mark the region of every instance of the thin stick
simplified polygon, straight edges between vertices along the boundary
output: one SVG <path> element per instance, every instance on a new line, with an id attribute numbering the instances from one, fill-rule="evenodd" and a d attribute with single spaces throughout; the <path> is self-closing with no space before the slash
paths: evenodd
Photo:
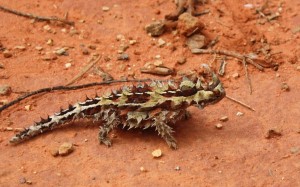
<path id="1" fill-rule="evenodd" d="M 81 72 L 75 76 L 72 80 L 68 82 L 65 86 L 68 86 L 72 84 L 77 80 L 80 78 L 89 70 L 100 60 L 102 56 L 99 56 L 97 59 L 93 60 L 91 60 L 91 62 L 81 70 Z"/>
<path id="2" fill-rule="evenodd" d="M 255 111 L 255 109 L 254 109 L 248 105 L 231 97 L 227 95 L 225 97 L 232 101 L 237 103 L 241 105 L 241 106 L 245 106 L 244 107 L 253 111 Z"/>
<path id="3" fill-rule="evenodd" d="M 245 57 L 242 61 L 244 67 L 246 78 L 248 84 L 250 95 L 252 94 L 252 86 L 250 78 L 248 72 L 247 64 L 245 59 Z"/>
<path id="4" fill-rule="evenodd" d="M 225 58 L 227 57 L 223 57 L 221 60 L 221 64 L 219 68 L 218 74 L 221 76 L 224 76 L 225 72 L 225 68 L 227 63 L 226 64 Z"/>
<path id="5" fill-rule="evenodd" d="M 241 60 L 245 59 L 246 61 L 254 66 L 258 69 L 262 71 L 263 71 L 264 68 L 268 68 L 270 67 L 254 62 L 252 58 L 246 55 L 241 54 L 231 51 L 224 50 L 220 50 L 202 49 L 194 49 L 193 48 L 192 53 L 197 54 L 217 54 L 229 56 L 234 57 Z"/>
<path id="6" fill-rule="evenodd" d="M 100 67 L 96 67 L 95 69 L 95 73 L 99 75 L 102 79 L 104 81 L 110 81 L 115 79 L 110 75 L 110 74 L 106 72 Z"/>
<path id="7" fill-rule="evenodd" d="M 68 90 L 66 91 L 80 89 L 90 87 L 101 85 L 108 85 L 113 83 L 132 82 L 146 82 L 153 81 L 150 79 L 140 79 L 138 80 L 115 80 L 109 81 L 97 82 L 86 84 L 79 85 L 75 86 L 59 86 L 44 88 L 34 91 L 33 91 L 21 96 L 14 100 L 0 107 L 0 112 L 1 112 L 11 106 L 16 104 L 21 101 L 27 98 L 37 94 L 48 92 L 60 90 Z"/>
<path id="8" fill-rule="evenodd" d="M 29 13 L 25 13 L 21 12 L 11 9 L 1 6 L 0 5 L 0 10 L 20 16 L 28 18 L 33 19 L 40 21 L 56 21 L 64 23 L 70 25 L 74 25 L 74 22 L 72 21 L 67 21 L 69 20 L 59 18 L 54 16 L 52 17 L 47 17 L 34 15 Z"/>

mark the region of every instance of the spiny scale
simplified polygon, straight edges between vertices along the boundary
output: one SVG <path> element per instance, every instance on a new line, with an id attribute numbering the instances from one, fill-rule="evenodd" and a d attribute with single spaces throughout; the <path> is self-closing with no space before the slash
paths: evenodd
<path id="1" fill-rule="evenodd" d="M 159 135 L 164 139 L 170 147 L 176 149 L 177 147 L 176 141 L 172 135 L 173 131 L 169 124 L 174 124 L 186 116 L 186 108 L 192 105 L 202 108 L 210 104 L 216 103 L 226 95 L 221 83 L 214 73 L 209 70 L 208 66 L 204 65 L 199 71 L 195 71 L 191 76 L 183 77 L 181 82 L 171 81 L 165 83 L 161 81 L 154 81 L 149 85 L 145 83 L 131 86 L 124 86 L 118 90 L 114 90 L 110 93 L 106 93 L 101 97 L 97 96 L 92 99 L 86 97 L 85 101 L 71 105 L 66 109 L 61 109 L 60 112 L 54 114 L 29 127 L 12 137 L 10 143 L 17 143 L 58 127 L 75 119 L 84 118 L 91 118 L 95 121 L 101 121 L 99 136 L 99 141 L 109 146 L 112 144 L 108 137 L 109 132 L 117 126 L 122 125 L 129 128 L 144 128 L 153 127 L 157 130 Z"/>

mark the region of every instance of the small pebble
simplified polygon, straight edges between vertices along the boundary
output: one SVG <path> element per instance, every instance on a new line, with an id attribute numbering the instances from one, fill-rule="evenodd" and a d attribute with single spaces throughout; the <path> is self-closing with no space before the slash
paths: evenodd
<path id="1" fill-rule="evenodd" d="M 297 65 L 296 70 L 300 71 L 300 66 L 298 66 Z"/>
<path id="2" fill-rule="evenodd" d="M 249 9 L 253 9 L 254 7 L 254 5 L 249 3 L 248 4 L 244 4 L 244 8 Z"/>
<path id="3" fill-rule="evenodd" d="M 26 49 L 26 47 L 24 46 L 15 46 L 14 49 L 21 50 L 21 51 L 25 51 Z"/>
<path id="4" fill-rule="evenodd" d="M 222 129 L 223 127 L 223 125 L 219 123 L 214 126 L 218 129 Z"/>
<path id="5" fill-rule="evenodd" d="M 53 39 L 48 39 L 46 43 L 47 45 L 52 46 L 53 46 L 54 42 Z"/>
<path id="6" fill-rule="evenodd" d="M 147 171 L 144 167 L 140 167 L 140 171 L 142 172 L 146 172 Z"/>
<path id="7" fill-rule="evenodd" d="M 243 116 L 245 114 L 241 112 L 237 112 L 236 115 L 239 116 Z"/>
<path id="8" fill-rule="evenodd" d="M 65 66 L 66 69 L 70 68 L 72 65 L 71 63 L 66 63 Z"/>
<path id="9" fill-rule="evenodd" d="M 68 31 L 64 28 L 60 30 L 62 31 L 60 32 L 66 33 Z"/>
<path id="10" fill-rule="evenodd" d="M 176 166 L 174 169 L 177 171 L 180 171 L 181 167 L 180 169 L 180 166 Z"/>
<path id="11" fill-rule="evenodd" d="M 129 55 L 125 53 L 121 53 L 123 54 L 118 55 L 117 60 L 120 60 L 125 61 L 129 60 Z"/>
<path id="12" fill-rule="evenodd" d="M 125 44 L 121 44 L 119 48 L 119 51 L 122 51 L 122 53 L 126 51 L 129 47 L 129 46 Z"/>
<path id="13" fill-rule="evenodd" d="M 42 60 L 47 61 L 56 60 L 57 58 L 58 57 L 54 54 L 47 54 L 46 56 L 42 57 Z"/>
<path id="14" fill-rule="evenodd" d="M 43 50 L 43 47 L 39 46 L 36 46 L 35 49 L 39 51 Z"/>
<path id="15" fill-rule="evenodd" d="M 193 35 L 187 39 L 186 44 L 189 48 L 191 50 L 196 49 L 200 49 L 204 47 L 205 47 L 206 43 L 206 37 L 203 35 L 199 34 L 195 34 Z"/>
<path id="16" fill-rule="evenodd" d="M 269 129 L 266 134 L 265 137 L 267 139 L 273 138 L 277 136 L 278 138 L 278 136 L 282 136 L 282 131 L 279 129 L 275 127 L 270 129 Z"/>
<path id="17" fill-rule="evenodd" d="M 71 36 L 80 34 L 80 32 L 74 28 L 72 27 L 69 32 Z"/>
<path id="18" fill-rule="evenodd" d="M 32 181 L 28 180 L 26 180 L 26 184 L 27 184 L 31 185 L 32 183 Z"/>
<path id="19" fill-rule="evenodd" d="M 180 57 L 177 61 L 177 63 L 182 65 L 182 64 L 186 63 L 186 58 L 184 57 Z"/>
<path id="20" fill-rule="evenodd" d="M 118 34 L 116 37 L 117 42 L 118 41 L 122 41 L 125 40 L 125 36 L 121 34 Z"/>
<path id="21" fill-rule="evenodd" d="M 106 12 L 110 10 L 111 9 L 107 6 L 103 6 L 102 9 L 105 13 Z"/>
<path id="22" fill-rule="evenodd" d="M 61 145 L 60 146 L 58 150 L 58 154 L 62 156 L 65 156 L 71 153 L 72 151 L 73 153 L 74 148 L 72 143 L 66 142 Z"/>
<path id="23" fill-rule="evenodd" d="M 239 78 L 239 73 L 236 73 L 232 74 L 232 77 L 236 79 Z"/>
<path id="24" fill-rule="evenodd" d="M 129 44 L 132 45 L 136 44 L 138 42 L 135 40 L 129 40 Z"/>
<path id="25" fill-rule="evenodd" d="M 159 38 L 158 41 L 158 46 L 161 47 L 165 45 L 166 43 L 163 39 Z"/>
<path id="26" fill-rule="evenodd" d="M 3 53 L 4 58 L 9 58 L 13 56 L 11 52 L 7 50 L 6 49 Z"/>
<path id="27" fill-rule="evenodd" d="M 179 32 L 187 37 L 192 37 L 196 35 L 198 35 L 194 33 L 202 30 L 205 26 L 198 18 L 191 15 L 190 13 L 186 12 L 182 14 L 181 14 L 178 19 L 177 30 L 178 28 Z"/>
<path id="28" fill-rule="evenodd" d="M 160 55 L 156 55 L 155 58 L 156 59 L 160 59 L 162 57 Z"/>
<path id="29" fill-rule="evenodd" d="M 0 105 L 4 105 L 8 103 L 8 100 L 4 99 L 2 100 L 0 100 Z"/>
<path id="30" fill-rule="evenodd" d="M 290 89 L 287 83 L 283 82 L 281 85 L 281 90 L 285 91 L 287 91 L 285 92 L 290 91 Z"/>
<path id="31" fill-rule="evenodd" d="M 50 31 L 51 29 L 52 28 L 48 25 L 44 25 L 46 26 L 43 26 L 43 29 L 47 31 Z"/>
<path id="32" fill-rule="evenodd" d="M 6 127 L 5 130 L 8 131 L 12 131 L 15 130 L 11 127 Z"/>
<path id="33" fill-rule="evenodd" d="M 156 21 L 150 24 L 145 26 L 145 29 L 147 33 L 151 36 L 160 36 L 165 30 L 165 25 L 164 23 L 159 21 Z"/>
<path id="34" fill-rule="evenodd" d="M 158 158 L 162 156 L 162 152 L 161 149 L 157 149 L 152 152 L 152 155 L 154 158 Z"/>
<path id="35" fill-rule="evenodd" d="M 0 85 L 0 95 L 3 95 L 1 96 L 5 95 L 9 95 L 11 91 L 11 87 L 8 85 Z"/>
<path id="36" fill-rule="evenodd" d="M 30 111 L 31 109 L 31 105 L 27 105 L 24 107 L 26 111 Z"/>
<path id="37" fill-rule="evenodd" d="M 153 64 L 156 66 L 162 66 L 163 65 L 163 61 L 159 60 L 156 60 L 156 62 L 155 60 Z"/>
<path id="38" fill-rule="evenodd" d="M 228 116 L 222 116 L 219 120 L 223 122 L 224 122 L 228 120 Z"/>
<path id="39" fill-rule="evenodd" d="M 67 53 L 66 48 L 61 48 L 57 50 L 56 49 L 55 54 L 56 54 L 60 56 L 62 56 L 63 55 L 68 56 L 68 51 Z"/>

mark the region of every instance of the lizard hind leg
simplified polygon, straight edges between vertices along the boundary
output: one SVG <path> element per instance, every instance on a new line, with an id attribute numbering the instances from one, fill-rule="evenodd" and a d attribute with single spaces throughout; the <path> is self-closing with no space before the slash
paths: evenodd
<path id="1" fill-rule="evenodd" d="M 104 126 L 100 126 L 99 135 L 99 141 L 100 145 L 102 143 L 109 147 L 112 145 L 110 138 L 108 138 L 108 136 L 109 132 L 113 129 L 112 125 L 109 125 L 105 124 Z"/>

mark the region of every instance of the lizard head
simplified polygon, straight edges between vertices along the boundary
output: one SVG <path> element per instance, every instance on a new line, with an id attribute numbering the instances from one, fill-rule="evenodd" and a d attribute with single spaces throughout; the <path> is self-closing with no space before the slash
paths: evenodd
<path id="1" fill-rule="evenodd" d="M 222 99 L 225 95 L 225 91 L 222 84 L 219 79 L 214 72 L 210 69 L 208 65 L 204 64 L 202 64 L 199 69 L 195 70 L 194 72 L 187 76 L 183 78 L 182 82 L 180 84 L 180 89 L 181 91 L 186 93 L 190 91 L 190 90 L 194 90 L 195 94 L 191 95 L 188 97 L 192 105 L 202 109 L 203 108 L 208 105 L 216 103 Z"/>

